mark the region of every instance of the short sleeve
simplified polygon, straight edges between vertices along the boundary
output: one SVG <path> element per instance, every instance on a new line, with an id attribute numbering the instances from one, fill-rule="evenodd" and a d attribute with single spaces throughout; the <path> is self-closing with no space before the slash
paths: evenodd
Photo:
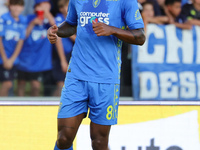
<path id="1" fill-rule="evenodd" d="M 5 21 L 1 16 L 0 19 L 0 36 L 4 36 L 5 35 L 5 31 L 4 33 L 5 29 L 4 31 L 5 25 Z"/>
<path id="2" fill-rule="evenodd" d="M 26 31 L 28 24 L 28 22 L 27 17 L 23 17 L 20 28 L 20 39 L 24 40 L 26 37 Z"/>
<path id="3" fill-rule="evenodd" d="M 68 13 L 66 18 L 66 22 L 70 24 L 71 25 L 77 25 L 77 14 L 75 6 L 75 1 L 77 0 L 70 0 L 69 2 L 68 9 Z"/>
<path id="4" fill-rule="evenodd" d="M 136 0 L 123 0 L 122 3 L 123 1 L 122 7 L 123 17 L 127 26 L 130 28 L 128 29 L 134 30 L 132 29 L 144 28 L 144 25 L 141 14 L 140 13 L 137 2 Z"/>

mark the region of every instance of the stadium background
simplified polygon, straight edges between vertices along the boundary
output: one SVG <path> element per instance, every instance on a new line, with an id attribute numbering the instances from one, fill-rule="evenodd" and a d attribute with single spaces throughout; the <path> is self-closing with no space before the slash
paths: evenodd
<path id="1" fill-rule="evenodd" d="M 190 146 L 190 141 L 198 141 L 199 146 L 191 146 L 190 149 L 183 149 L 186 150 L 199 150 L 200 144 L 200 111 L 199 92 L 198 70 L 199 64 L 198 60 L 199 48 L 199 35 L 200 31 L 198 27 L 194 27 L 191 32 L 183 31 L 173 27 L 161 26 L 154 25 L 149 28 L 147 35 L 147 44 L 142 47 L 132 47 L 133 52 L 132 55 L 132 69 L 133 73 L 131 78 L 129 69 L 130 67 L 130 53 L 123 51 L 124 55 L 122 57 L 126 58 L 122 66 L 122 85 L 121 87 L 122 95 L 133 96 L 128 98 L 120 97 L 119 117 L 118 126 L 132 124 L 136 125 L 139 123 L 148 123 L 150 121 L 160 120 L 180 115 L 191 112 L 196 112 L 197 114 L 196 120 L 198 124 L 197 132 L 198 136 L 183 136 L 183 141 L 188 140 L 189 142 L 185 144 Z M 50 98 L 18 98 L 14 97 L 10 98 L 6 98 L 0 97 L 0 150 L 7 150 L 12 149 L 19 150 L 23 150 L 27 149 L 32 150 L 42 150 L 53 149 L 56 140 L 57 128 L 56 120 L 58 108 L 59 99 L 52 97 L 53 101 L 49 101 Z M 182 83 L 180 77 L 177 77 L 176 83 L 172 83 L 174 78 L 166 82 L 166 86 L 162 84 L 162 79 L 161 81 L 158 74 L 166 69 L 178 75 L 179 73 L 189 71 L 195 75 L 191 77 L 186 77 Z M 158 85 L 154 85 L 152 81 L 156 81 L 151 78 L 149 79 L 145 79 L 145 85 L 141 84 L 140 74 L 144 71 L 153 73 L 155 75 Z M 174 52 L 177 52 L 178 62 L 171 64 L 167 62 L 167 55 L 174 46 Z M 126 144 L 120 146 L 119 150 L 145 150 L 147 146 L 150 146 L 150 142 L 139 149 L 139 145 L 130 149 L 126 148 Z M 187 118 L 181 123 L 189 130 L 182 131 L 183 133 L 192 130 L 190 123 L 194 121 Z M 150 58 L 152 55 L 152 61 L 144 62 L 144 58 L 139 57 L 138 48 L 139 52 L 143 52 Z M 162 57 L 157 54 L 158 47 L 165 51 Z M 163 92 L 161 91 L 168 88 L 169 89 L 164 91 L 173 97 L 162 97 Z M 164 137 L 168 137 L 168 141 L 171 142 L 172 136 L 159 133 Z M 82 125 L 89 125 L 89 119 L 85 119 Z M 167 150 L 157 143 L 154 146 L 160 146 L 160 150 Z M 175 95 L 172 94 L 174 90 L 174 86 L 178 89 Z M 192 61 L 188 63 L 188 58 L 183 56 L 192 57 Z M 172 122 L 176 128 L 177 122 Z M 143 133 L 145 138 L 149 133 Z M 76 150 L 77 144 L 76 140 L 74 146 Z M 171 128 L 166 129 L 166 131 L 170 132 Z M 170 42 L 173 46 L 169 48 Z M 163 130 L 162 126 L 160 126 L 160 130 Z M 132 80 L 132 86 L 129 81 Z M 173 138 L 181 138 L 176 136 Z M 138 141 L 133 141 L 131 142 L 135 143 Z M 126 44 L 124 49 L 127 49 Z M 85 149 L 77 149 L 80 150 L 87 150 Z M 177 37 L 174 39 L 170 37 Z M 189 47 L 187 43 L 191 44 Z M 128 141 L 127 137 L 124 138 Z M 122 133 L 120 136 L 124 136 Z"/>

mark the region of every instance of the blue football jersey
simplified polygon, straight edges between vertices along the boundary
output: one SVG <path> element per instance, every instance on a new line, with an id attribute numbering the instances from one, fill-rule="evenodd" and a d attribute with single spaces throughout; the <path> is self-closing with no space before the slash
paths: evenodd
<path id="1" fill-rule="evenodd" d="M 0 18 L 0 35 L 2 38 L 2 40 L 5 52 L 7 56 L 7 58 L 10 58 L 14 52 L 16 48 L 16 46 L 19 40 L 24 40 L 25 38 L 26 28 L 27 22 L 26 17 L 25 17 L 21 15 L 19 17 L 19 21 L 17 21 L 12 17 L 10 12 L 3 14 Z M 15 64 L 19 63 L 18 62 L 18 58 L 17 57 L 14 63 Z M 0 64 L 4 63 L 3 62 L 1 56 L 0 59 Z"/>
<path id="2" fill-rule="evenodd" d="M 65 54 L 67 54 L 71 52 L 73 47 L 73 42 L 69 39 L 71 38 L 62 38 L 62 42 Z M 65 21 L 65 17 L 61 14 L 59 14 L 61 13 L 57 14 L 56 18 L 55 16 L 56 25 L 58 26 Z"/>
<path id="3" fill-rule="evenodd" d="M 24 45 L 20 54 L 19 57 L 20 60 L 18 70 L 24 71 L 27 72 L 40 72 L 50 70 L 52 67 L 51 61 L 52 57 L 52 47 L 50 43 L 47 38 L 47 29 L 48 29 L 50 25 L 49 26 L 48 20 L 44 19 L 44 23 L 41 25 L 35 25 L 31 33 L 27 38 L 24 43 Z M 28 23 L 29 23 L 34 19 L 36 18 L 36 15 L 30 15 L 26 18 L 28 18 Z"/>
<path id="4" fill-rule="evenodd" d="M 138 8 L 137 1 L 135 0 L 70 0 L 68 10 L 68 14 L 66 20 L 66 22 L 72 25 L 77 25 L 77 36 L 73 50 L 72 56 L 67 75 L 67 78 L 74 78 L 78 79 L 92 82 L 105 83 L 120 83 L 121 61 L 121 53 L 122 41 L 113 35 L 109 36 L 104 36 L 98 37 L 94 32 L 92 26 L 92 21 L 102 22 L 108 25 L 123 29 L 126 29 L 127 25 L 131 29 L 136 29 L 144 27 L 143 21 Z"/>

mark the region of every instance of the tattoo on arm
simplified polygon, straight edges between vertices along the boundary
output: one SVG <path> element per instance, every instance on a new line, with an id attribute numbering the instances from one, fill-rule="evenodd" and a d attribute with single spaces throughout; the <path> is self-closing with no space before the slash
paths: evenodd
<path id="1" fill-rule="evenodd" d="M 134 30 L 130 30 L 130 31 L 134 37 L 136 41 L 136 43 L 139 43 L 137 44 L 142 43 L 145 41 L 145 37 L 144 34 L 145 36 L 144 29 L 136 29 Z"/>

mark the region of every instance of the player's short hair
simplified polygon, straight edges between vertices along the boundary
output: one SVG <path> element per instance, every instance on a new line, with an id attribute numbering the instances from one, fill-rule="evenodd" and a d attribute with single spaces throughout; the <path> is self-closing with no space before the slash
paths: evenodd
<path id="1" fill-rule="evenodd" d="M 58 3 L 58 7 L 62 7 L 70 2 L 68 1 L 70 0 L 59 0 Z"/>
<path id="2" fill-rule="evenodd" d="M 165 5 L 167 6 L 168 5 L 172 5 L 176 2 L 180 2 L 181 4 L 181 0 L 165 0 Z"/>
<path id="3" fill-rule="evenodd" d="M 24 6 L 24 0 L 9 0 L 9 5 L 17 5 Z"/>

